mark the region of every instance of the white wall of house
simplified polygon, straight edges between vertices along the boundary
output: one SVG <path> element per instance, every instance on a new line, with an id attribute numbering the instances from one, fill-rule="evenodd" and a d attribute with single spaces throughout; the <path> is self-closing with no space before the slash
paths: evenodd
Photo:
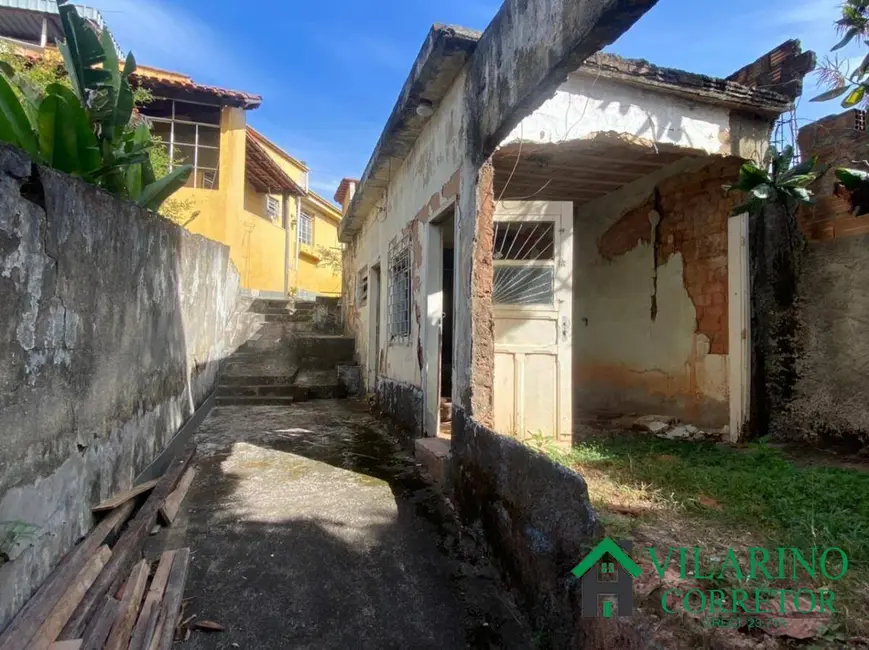
<path id="1" fill-rule="evenodd" d="M 419 215 L 435 194 L 439 194 L 460 167 L 464 135 L 463 112 L 465 79 L 463 73 L 457 79 L 422 132 L 410 154 L 393 171 L 392 180 L 377 207 L 368 214 L 361 230 L 345 253 L 350 263 L 345 262 L 345 269 L 352 269 L 354 285 L 359 281 L 359 270 L 381 264 L 381 304 L 358 305 L 358 290 L 354 288 L 348 311 L 367 383 L 373 375 L 369 367 L 370 359 L 380 359 L 379 375 L 418 387 L 422 386 L 422 373 L 420 361 L 422 357 L 421 338 L 426 319 L 423 254 L 429 214 Z M 389 245 L 402 237 L 410 240 L 412 277 L 411 331 L 407 341 L 390 341 L 388 304 L 389 288 Z M 369 346 L 369 328 L 374 322 L 374 309 L 379 308 L 381 321 L 380 338 L 376 355 L 372 355 Z M 374 387 L 368 384 L 367 389 L 372 392 Z M 441 204 L 434 212 L 445 207 Z"/>
<path id="2" fill-rule="evenodd" d="M 634 144 L 665 145 L 681 147 L 711 154 L 729 154 L 730 112 L 726 107 L 700 103 L 669 93 L 652 90 L 602 77 L 596 78 L 584 73 L 573 73 L 559 90 L 536 111 L 522 121 L 503 142 L 501 146 L 520 141 L 541 144 L 552 144 L 576 140 L 587 140 L 608 133 L 631 138 Z"/>

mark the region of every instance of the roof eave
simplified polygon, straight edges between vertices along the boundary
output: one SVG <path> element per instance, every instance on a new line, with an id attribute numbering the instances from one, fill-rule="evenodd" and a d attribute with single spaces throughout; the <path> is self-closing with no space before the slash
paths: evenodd
<path id="1" fill-rule="evenodd" d="M 400 164 L 412 149 L 418 137 L 430 119 L 417 115 L 416 108 L 421 100 L 428 100 L 436 110 L 471 56 L 476 47 L 480 34 L 463 28 L 436 24 L 431 29 L 413 65 L 359 183 L 359 187 L 339 228 L 339 240 L 346 243 L 360 230 L 362 221 L 378 200 L 380 192 L 389 183 L 388 172 L 391 161 Z"/>

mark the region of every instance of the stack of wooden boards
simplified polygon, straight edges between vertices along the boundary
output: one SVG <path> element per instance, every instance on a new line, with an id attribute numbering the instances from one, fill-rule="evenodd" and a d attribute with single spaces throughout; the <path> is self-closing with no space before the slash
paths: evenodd
<path id="1" fill-rule="evenodd" d="M 182 607 L 183 594 L 190 560 L 190 549 L 166 551 L 154 565 L 142 558 L 143 542 L 160 516 L 164 524 L 171 524 L 193 479 L 194 471 L 190 465 L 196 448 L 191 444 L 182 451 L 162 477 L 111 498 L 95 507 L 93 511 L 107 514 L 94 528 L 60 563 L 40 588 L 0 635 L 0 650 L 168 650 L 173 642 Z"/>

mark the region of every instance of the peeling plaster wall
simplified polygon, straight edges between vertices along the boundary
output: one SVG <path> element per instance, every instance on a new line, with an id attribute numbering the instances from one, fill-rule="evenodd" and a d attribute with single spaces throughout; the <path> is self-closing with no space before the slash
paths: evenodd
<path id="1" fill-rule="evenodd" d="M 719 187 L 739 169 L 737 158 L 694 160 L 686 159 L 599 200 L 576 208 L 574 287 L 574 397 L 577 416 L 594 411 L 669 414 L 702 426 L 720 428 L 728 423 L 728 354 L 727 219 L 737 197 L 724 197 Z M 662 216 L 658 228 L 654 229 L 648 214 L 656 208 Z"/>
<path id="2" fill-rule="evenodd" d="M 223 245 L 189 233 L 161 217 L 114 198 L 96 188 L 51 170 L 35 167 L 23 153 L 4 145 L 0 149 L 0 348 L 0 522 L 21 521 L 37 527 L 35 533 L 9 550 L 10 561 L 0 566 L 0 629 L 5 625 L 62 557 L 92 525 L 91 506 L 116 492 L 127 489 L 213 389 L 221 360 L 230 354 L 232 333 L 244 325 L 238 313 L 239 277 Z"/>
<path id="3" fill-rule="evenodd" d="M 522 141 L 537 144 L 555 144 L 568 141 L 593 139 L 604 134 L 612 134 L 627 142 L 675 146 L 713 154 L 730 153 L 730 113 L 727 108 L 694 102 L 669 94 L 647 90 L 639 87 L 603 78 L 596 78 L 574 72 L 551 98 L 513 130 L 501 145 Z"/>
<path id="4" fill-rule="evenodd" d="M 415 387 L 422 387 L 423 351 L 422 335 L 424 331 L 426 314 L 425 267 L 423 260 L 428 219 L 436 214 L 458 195 L 459 181 L 457 171 L 463 149 L 464 127 L 464 74 L 458 77 L 421 134 L 410 154 L 393 172 L 392 179 L 377 208 L 369 214 L 360 233 L 347 248 L 344 255 L 344 273 L 345 319 L 356 340 L 358 356 L 363 367 L 367 391 L 374 392 L 385 386 L 401 385 Z M 407 236 L 411 242 L 412 273 L 411 335 L 408 342 L 390 343 L 388 330 L 389 256 L 390 243 Z M 370 298 L 365 306 L 358 305 L 359 270 L 368 270 L 379 262 L 381 266 L 380 304 L 376 306 Z M 380 338 L 375 356 L 369 349 L 369 328 L 374 326 L 374 310 L 380 308 Z M 391 380 L 372 385 L 373 378 L 378 376 Z M 376 371 L 372 372 L 369 361 L 373 356 L 377 361 Z M 382 401 L 387 404 L 396 402 L 390 398 Z"/>

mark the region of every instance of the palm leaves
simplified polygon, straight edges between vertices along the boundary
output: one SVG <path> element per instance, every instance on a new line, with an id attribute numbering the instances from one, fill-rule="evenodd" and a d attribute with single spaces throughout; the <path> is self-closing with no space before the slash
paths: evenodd
<path id="1" fill-rule="evenodd" d="M 131 124 L 134 102 L 130 78 L 137 66 L 131 53 L 122 68 L 110 34 L 105 29 L 100 36 L 78 15 L 76 9 L 65 0 L 59 0 L 58 5 L 66 40 L 58 45 L 72 89 L 59 84 L 51 84 L 42 91 L 23 80 L 8 66 L 0 66 L 0 140 L 22 148 L 36 161 L 84 179 L 148 209 L 156 210 L 164 200 L 186 183 L 193 168 L 188 165 L 180 166 L 159 180 L 155 179 L 148 154 L 153 144 L 148 128 L 143 123 L 133 129 Z"/>
<path id="2" fill-rule="evenodd" d="M 817 156 L 793 166 L 794 150 L 792 146 L 787 146 L 780 152 L 772 145 L 764 158 L 764 168 L 759 167 L 752 161 L 745 162 L 740 169 L 739 177 L 736 183 L 723 186 L 727 193 L 736 190 L 748 194 L 748 201 L 733 208 L 733 215 L 744 213 L 758 214 L 766 203 L 776 201 L 787 204 L 813 203 L 812 194 L 808 187 L 825 173 L 826 168 L 818 166 Z"/>

